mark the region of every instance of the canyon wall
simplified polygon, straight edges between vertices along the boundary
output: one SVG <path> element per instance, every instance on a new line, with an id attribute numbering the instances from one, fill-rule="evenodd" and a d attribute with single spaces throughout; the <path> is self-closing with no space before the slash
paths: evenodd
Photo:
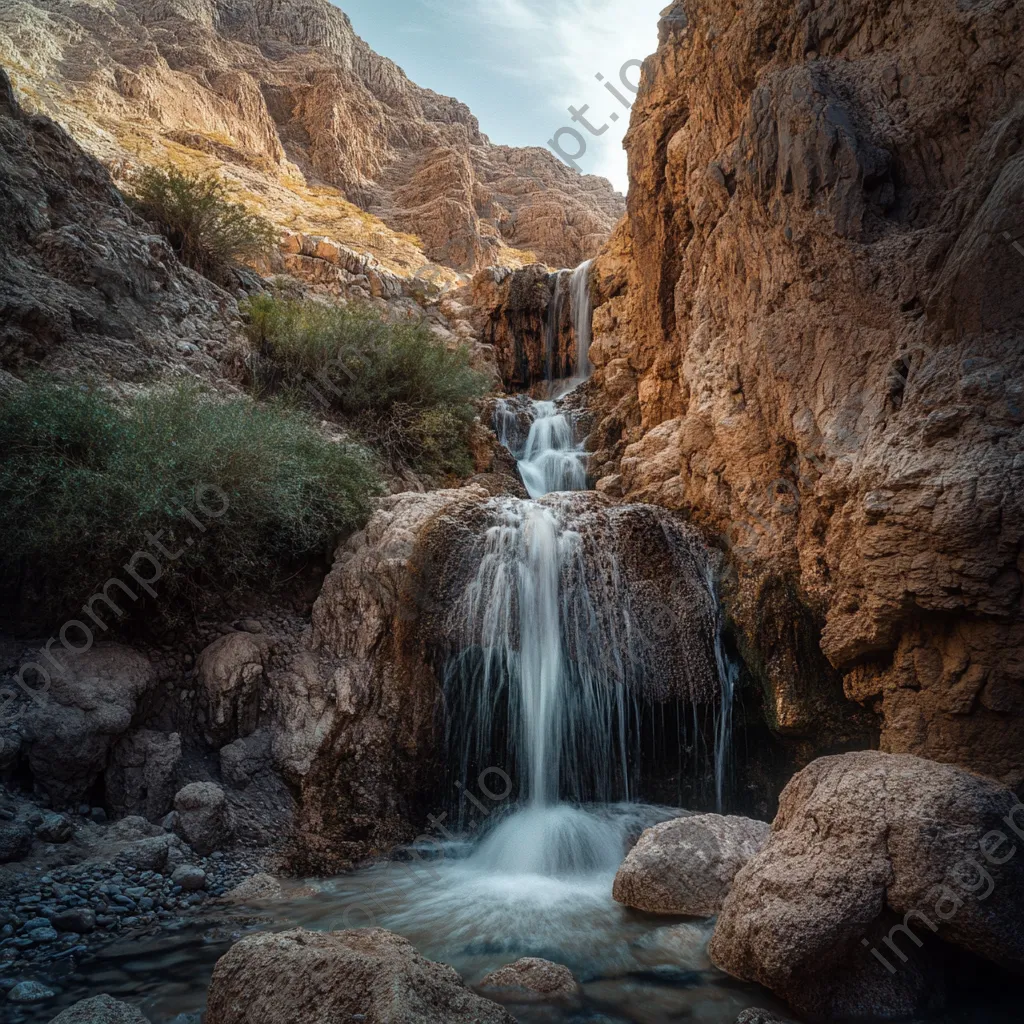
<path id="1" fill-rule="evenodd" d="M 58 119 L 100 158 L 125 172 L 140 161 L 219 169 L 246 198 L 280 223 L 359 242 L 397 266 L 413 271 L 427 259 L 465 271 L 493 264 L 521 265 L 535 259 L 557 266 L 573 266 L 595 253 L 623 211 L 623 200 L 604 178 L 578 175 L 541 147 L 516 148 L 491 144 L 466 105 L 413 84 L 395 63 L 376 54 L 356 35 L 346 14 L 325 0 L 113 0 L 73 3 L 66 0 L 19 0 L 0 11 L 0 62 L 9 67 L 23 102 Z"/>
<path id="2" fill-rule="evenodd" d="M 1022 6 L 1014 0 L 808 0 L 741 5 L 723 0 L 683 0 L 663 11 L 658 52 L 647 60 L 626 143 L 630 167 L 628 214 L 595 265 L 595 377 L 588 389 L 598 490 L 680 509 L 721 537 L 734 571 L 726 592 L 748 661 L 759 674 L 773 727 L 790 736 L 822 738 L 857 703 L 876 712 L 882 748 L 964 765 L 1018 785 L 1024 782 L 1024 619 L 1021 614 L 1024 385 L 1024 247 L 1019 242 L 1024 204 Z"/>

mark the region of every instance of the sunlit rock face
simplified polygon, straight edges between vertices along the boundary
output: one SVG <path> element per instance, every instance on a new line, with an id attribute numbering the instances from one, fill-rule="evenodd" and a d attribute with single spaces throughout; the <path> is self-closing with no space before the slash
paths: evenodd
<path id="1" fill-rule="evenodd" d="M 537 259 L 555 266 L 574 266 L 595 253 L 623 212 L 624 202 L 606 179 L 577 174 L 544 148 L 493 146 L 466 105 L 413 84 L 395 63 L 375 53 L 356 35 L 344 11 L 324 0 L 117 0 L 102 4 L 66 4 L 59 0 L 28 0 L 0 13 L 0 62 L 11 66 L 32 103 L 61 118 L 94 151 L 119 165 L 143 160 L 217 166 L 284 225 L 334 232 L 341 197 L 378 216 L 379 239 L 360 232 L 358 210 L 347 220 L 350 234 L 408 271 L 428 259 L 462 270 Z M 323 185 L 339 190 L 332 195 L 316 192 Z"/>
<path id="2" fill-rule="evenodd" d="M 1019 151 L 1022 6 L 906 0 L 895 7 L 850 0 L 812 6 L 770 1 L 738 10 L 711 0 L 686 0 L 663 12 L 658 52 L 647 61 L 627 140 L 631 182 L 627 219 L 596 262 L 591 444 L 598 489 L 685 510 L 727 539 L 736 577 L 730 605 L 765 687 L 768 714 L 779 731 L 819 745 L 871 737 L 851 701 L 872 712 L 884 750 L 915 753 L 987 772 L 1015 785 L 1024 781 L 1024 631 L 1019 560 L 1022 535 L 1024 257 L 1017 239 L 1024 211 L 1024 158 Z"/>

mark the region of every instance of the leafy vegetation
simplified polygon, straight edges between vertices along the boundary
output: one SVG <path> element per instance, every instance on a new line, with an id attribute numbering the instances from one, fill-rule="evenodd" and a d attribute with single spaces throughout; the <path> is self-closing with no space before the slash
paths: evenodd
<path id="1" fill-rule="evenodd" d="M 450 349 L 424 324 L 386 322 L 371 308 L 279 299 L 263 294 L 249 304 L 250 382 L 259 394 L 284 394 L 341 417 L 390 460 L 425 473 L 466 475 L 473 465 L 468 438 L 476 401 L 490 390 L 489 378 L 471 367 L 467 348 Z"/>
<path id="2" fill-rule="evenodd" d="M 113 575 L 140 591 L 123 569 L 136 551 L 149 551 L 162 564 L 164 576 L 153 588 L 160 596 L 160 613 L 218 595 L 228 595 L 280 580 L 306 558 L 328 553 L 340 533 L 361 525 L 380 486 L 372 461 L 361 447 L 329 440 L 304 414 L 243 399 L 221 400 L 190 385 L 139 394 L 119 406 L 88 385 L 67 385 L 36 377 L 11 391 L 0 408 L 0 513 L 6 526 L 0 569 L 7 591 L 30 592 L 47 612 L 72 614 Z M 144 579 L 156 571 L 145 558 L 138 569 Z"/>
<path id="3" fill-rule="evenodd" d="M 277 231 L 269 220 L 249 211 L 245 205 L 234 201 L 224 184 L 212 174 L 198 174 L 169 166 L 165 168 L 150 167 L 144 170 L 134 182 L 133 204 L 142 217 L 154 223 L 169 241 L 183 262 L 205 276 L 222 284 L 227 282 L 230 269 L 240 262 L 255 259 L 271 251 L 277 240 Z"/>

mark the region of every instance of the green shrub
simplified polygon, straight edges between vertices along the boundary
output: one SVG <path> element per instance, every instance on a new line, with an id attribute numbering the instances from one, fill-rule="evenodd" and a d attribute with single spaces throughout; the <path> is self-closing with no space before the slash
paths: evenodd
<path id="1" fill-rule="evenodd" d="M 386 322 L 370 307 L 328 305 L 313 301 L 289 301 L 261 295 L 249 303 L 250 381 L 259 393 L 286 394 L 335 413 L 353 425 L 367 441 L 391 460 L 426 473 L 465 475 L 473 467 L 468 438 L 477 400 L 491 389 L 488 377 L 472 368 L 467 347 L 448 348 L 425 324 Z"/>
<path id="2" fill-rule="evenodd" d="M 19 593 L 27 589 L 45 612 L 71 612 L 115 574 L 138 591 L 121 569 L 137 550 L 159 551 L 147 534 L 178 558 L 157 558 L 168 570 L 156 589 L 161 614 L 214 595 L 227 595 L 280 581 L 306 558 L 327 553 L 339 534 L 361 525 L 380 486 L 376 470 L 363 448 L 329 440 L 303 414 L 242 399 L 220 400 L 189 385 L 140 394 L 119 407 L 88 385 L 61 385 L 39 377 L 12 391 L 0 410 L 0 513 L 6 526 L 0 554 L 0 576 Z"/>
<path id="3" fill-rule="evenodd" d="M 141 216 L 154 223 L 171 244 L 183 262 L 205 276 L 226 284 L 230 268 L 240 262 L 257 258 L 270 252 L 277 241 L 277 231 L 267 219 L 252 213 L 242 204 L 233 201 L 225 185 L 214 176 L 189 173 L 173 167 L 161 168 L 150 167 L 144 170 L 135 181 L 132 203 Z"/>

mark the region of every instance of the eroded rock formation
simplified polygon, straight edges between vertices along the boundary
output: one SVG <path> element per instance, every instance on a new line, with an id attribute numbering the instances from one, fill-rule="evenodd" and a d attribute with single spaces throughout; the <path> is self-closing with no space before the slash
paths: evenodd
<path id="1" fill-rule="evenodd" d="M 767 2 L 741 8 L 711 0 L 684 0 L 662 13 L 659 51 L 647 61 L 627 140 L 631 181 L 627 218 L 596 265 L 595 286 L 603 300 L 595 315 L 592 448 L 599 490 L 683 509 L 726 539 L 736 576 L 729 602 L 776 729 L 823 743 L 870 743 L 870 731 L 850 718 L 841 695 L 876 712 L 882 747 L 972 767 L 1018 786 L 1024 779 L 1024 620 L 1021 614 L 1022 479 L 1024 259 L 1017 244 L 1024 204 L 1022 5 L 1011 0 L 964 4 L 949 0 Z"/>
<path id="2" fill-rule="evenodd" d="M 19 373 L 41 365 L 54 370 L 69 369 L 114 379 L 142 379 L 178 370 L 210 378 L 217 374 L 219 362 L 240 327 L 237 305 L 229 294 L 179 263 L 167 241 L 154 233 L 129 210 L 104 167 L 87 153 L 61 128 L 46 117 L 28 115 L 16 101 L 6 73 L 0 68 L 0 303 L 0 368 Z"/>
<path id="3" fill-rule="evenodd" d="M 962 985 L 969 971 L 943 972 L 951 946 L 1019 973 L 1024 967 L 1024 934 L 1019 923 L 1024 900 L 1024 861 L 1018 847 L 1024 832 L 1024 807 L 1007 788 L 968 772 L 915 757 L 866 751 L 819 759 L 794 777 L 786 787 L 767 844 L 739 871 L 720 914 L 709 951 L 715 964 L 734 975 L 763 984 L 814 1020 L 908 1017 L 942 1005 L 946 989 Z"/>
<path id="4" fill-rule="evenodd" d="M 12 66 L 28 98 L 59 116 L 108 161 L 132 162 L 143 149 L 151 160 L 223 165 L 240 188 L 284 224 L 340 218 L 324 201 L 334 195 L 380 217 L 372 232 L 353 209 L 344 228 L 394 263 L 413 269 L 417 256 L 460 269 L 537 259 L 559 266 L 575 265 L 595 252 L 621 214 L 624 202 L 605 179 L 576 174 L 543 148 L 514 148 L 491 144 L 466 105 L 413 84 L 395 63 L 376 54 L 356 35 L 346 14 L 325 0 L 125 0 L 101 6 L 55 0 L 22 0 L 0 12 L 0 60 Z"/>

